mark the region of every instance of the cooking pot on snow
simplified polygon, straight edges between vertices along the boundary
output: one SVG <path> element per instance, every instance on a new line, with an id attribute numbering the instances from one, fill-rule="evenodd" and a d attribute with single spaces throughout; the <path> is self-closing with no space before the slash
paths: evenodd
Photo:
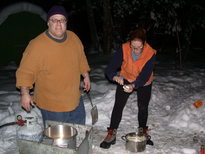
<path id="1" fill-rule="evenodd" d="M 50 127 L 46 128 L 44 132 L 45 136 L 49 137 L 49 138 L 53 139 L 53 145 L 61 147 L 65 147 L 73 149 L 76 149 L 76 142 L 77 130 L 73 127 L 66 125 L 62 125 L 61 124 L 57 125 L 49 126 Z"/>
<path id="2" fill-rule="evenodd" d="M 129 133 L 121 137 L 125 142 L 126 140 L 126 150 L 133 152 L 140 152 L 144 151 L 146 147 L 146 143 L 148 139 L 143 133 L 136 132 L 133 132 Z"/>

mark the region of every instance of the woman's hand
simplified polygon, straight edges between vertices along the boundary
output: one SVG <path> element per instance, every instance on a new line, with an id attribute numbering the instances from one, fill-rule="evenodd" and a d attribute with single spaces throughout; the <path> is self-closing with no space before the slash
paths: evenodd
<path id="1" fill-rule="evenodd" d="M 115 76 L 113 77 L 113 81 L 114 81 L 121 85 L 124 85 L 124 82 L 123 77 L 119 76 Z"/>
<path id="2" fill-rule="evenodd" d="M 128 84 L 123 86 L 124 92 L 130 93 L 133 92 L 134 88 L 135 85 L 133 84 Z"/>

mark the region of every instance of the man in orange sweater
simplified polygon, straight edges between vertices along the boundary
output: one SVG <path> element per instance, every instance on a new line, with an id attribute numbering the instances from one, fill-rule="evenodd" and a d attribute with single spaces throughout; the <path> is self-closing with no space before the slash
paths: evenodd
<path id="1" fill-rule="evenodd" d="M 90 70 L 84 51 L 83 45 L 77 35 L 71 31 L 67 30 L 67 13 L 64 7 L 57 5 L 51 8 L 48 13 L 47 20 L 48 29 L 32 40 L 30 42 L 25 50 L 19 67 L 16 73 L 16 86 L 20 89 L 21 97 L 21 105 L 25 110 L 30 111 L 31 107 L 34 103 L 38 106 L 41 111 L 44 123 L 45 125 L 45 120 L 49 120 L 82 124 L 85 124 L 85 110 L 82 98 L 80 92 L 80 81 L 81 75 L 83 76 L 84 88 L 86 91 L 90 91 L 90 80 L 88 71 Z M 29 93 L 31 88 L 34 88 L 34 96 L 33 99 Z"/>
<path id="2" fill-rule="evenodd" d="M 137 92 L 137 96 L 138 116 L 138 123 L 140 130 L 142 129 L 144 134 L 147 138 L 147 144 L 152 145 L 154 143 L 150 140 L 150 136 L 148 134 L 148 128 L 147 124 L 148 114 L 148 107 L 151 95 L 152 82 L 153 78 L 153 71 L 155 60 L 156 55 L 156 51 L 146 42 L 146 33 L 144 29 L 140 28 L 132 32 L 128 41 L 122 45 L 118 52 L 116 52 L 113 58 L 107 67 L 105 73 L 109 80 L 117 83 L 117 87 L 115 97 L 115 102 L 114 107 L 112 112 L 110 125 L 107 131 L 108 133 L 103 141 L 100 145 L 101 148 L 109 149 L 112 144 L 115 144 L 116 140 L 116 136 L 117 130 L 121 121 L 123 110 L 131 93 L 135 91 Z M 118 73 L 119 68 L 120 69 L 119 76 Z"/>

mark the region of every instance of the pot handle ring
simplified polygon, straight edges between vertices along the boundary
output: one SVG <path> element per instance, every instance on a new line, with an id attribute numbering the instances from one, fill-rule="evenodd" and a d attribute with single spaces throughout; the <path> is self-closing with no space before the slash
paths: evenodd
<path id="1" fill-rule="evenodd" d="M 150 137 L 152 136 L 148 135 L 146 136 L 147 140 L 150 140 L 152 138 Z"/>
<path id="2" fill-rule="evenodd" d="M 121 139 L 125 141 L 127 141 L 126 136 L 124 135 L 120 137 L 122 138 Z"/>

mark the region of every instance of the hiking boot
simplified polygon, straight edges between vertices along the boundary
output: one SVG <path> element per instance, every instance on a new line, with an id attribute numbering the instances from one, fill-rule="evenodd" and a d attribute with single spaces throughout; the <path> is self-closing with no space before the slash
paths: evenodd
<path id="1" fill-rule="evenodd" d="M 151 137 L 148 133 L 149 131 L 148 127 L 144 128 L 143 129 L 143 133 L 146 137 L 147 139 L 147 143 L 145 144 L 150 145 L 152 145 L 153 147 L 154 144 L 152 140 L 151 141 Z"/>
<path id="2" fill-rule="evenodd" d="M 115 129 L 110 129 L 108 128 L 107 132 L 109 133 L 107 135 L 103 141 L 100 145 L 100 147 L 106 149 L 110 148 L 110 146 L 116 143 L 116 136 L 117 130 Z"/>

